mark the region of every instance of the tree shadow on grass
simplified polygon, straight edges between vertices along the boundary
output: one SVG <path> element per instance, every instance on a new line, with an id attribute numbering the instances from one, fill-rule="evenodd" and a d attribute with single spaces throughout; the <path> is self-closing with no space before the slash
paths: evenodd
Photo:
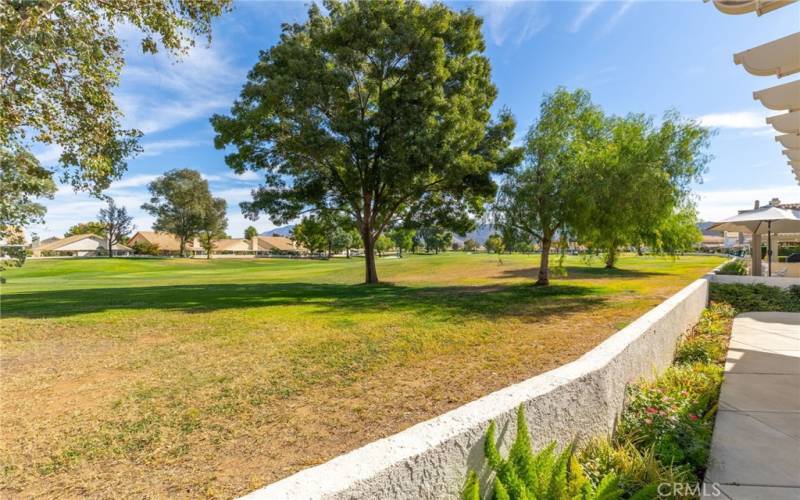
<path id="1" fill-rule="evenodd" d="M 67 317 L 76 315 L 117 310 L 143 310 L 156 309 L 199 313 L 220 310 L 243 308 L 294 306 L 311 306 L 315 313 L 350 311 L 356 313 L 390 311 L 402 312 L 409 311 L 435 318 L 518 316 L 542 316 L 590 309 L 601 305 L 607 299 L 590 286 L 554 285 L 547 287 L 535 287 L 528 284 L 476 286 L 412 287 L 388 284 L 375 285 L 321 284 L 291 282 L 283 283 L 185 285 L 118 288 L 94 288 L 71 290 L 27 292 L 3 295 L 3 318 L 38 318 Z"/>
<path id="2" fill-rule="evenodd" d="M 551 266 L 551 279 L 564 279 L 568 280 L 573 279 L 577 280 L 582 279 L 632 278 L 643 278 L 655 276 L 663 276 L 670 273 L 666 273 L 614 268 L 609 270 L 604 267 L 572 266 L 565 266 L 566 276 L 558 276 L 555 271 Z M 524 278 L 536 280 L 538 276 L 539 266 L 534 267 L 504 270 L 499 277 L 508 279 L 515 278 Z"/>

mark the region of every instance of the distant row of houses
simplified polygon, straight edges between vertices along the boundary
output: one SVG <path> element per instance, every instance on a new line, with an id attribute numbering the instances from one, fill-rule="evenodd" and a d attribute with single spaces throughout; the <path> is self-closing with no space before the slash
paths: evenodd
<path id="1" fill-rule="evenodd" d="M 221 239 L 214 242 L 212 256 L 216 257 L 235 256 L 244 257 L 251 256 L 284 254 L 305 255 L 309 252 L 289 238 L 282 236 L 255 236 L 250 239 Z M 53 238 L 34 243 L 31 248 L 33 257 L 50 256 L 67 256 L 86 257 L 107 255 L 107 242 L 102 236 L 91 234 L 83 234 L 60 238 Z M 134 254 L 137 247 L 146 246 L 156 250 L 156 255 L 175 256 L 180 253 L 180 241 L 174 234 L 152 231 L 138 231 L 124 244 L 114 244 L 112 250 L 113 256 L 129 256 Z M 198 239 L 194 239 L 186 244 L 186 250 L 190 256 L 207 256 Z"/>

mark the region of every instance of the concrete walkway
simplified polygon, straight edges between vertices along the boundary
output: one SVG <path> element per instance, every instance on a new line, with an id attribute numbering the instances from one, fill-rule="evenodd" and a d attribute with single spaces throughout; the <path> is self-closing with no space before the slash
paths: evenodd
<path id="1" fill-rule="evenodd" d="M 734 321 L 711 449 L 710 466 L 706 476 L 706 483 L 716 483 L 724 495 L 716 496 L 733 500 L 800 499 L 800 313 L 776 313 L 754 312 L 740 315 Z M 705 497 L 711 498 L 710 489 L 707 485 Z"/>

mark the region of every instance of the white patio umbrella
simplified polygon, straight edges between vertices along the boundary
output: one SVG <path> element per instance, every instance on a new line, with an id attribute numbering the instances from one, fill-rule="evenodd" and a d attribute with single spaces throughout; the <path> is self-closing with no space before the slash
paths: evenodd
<path id="1" fill-rule="evenodd" d="M 768 275 L 771 276 L 771 264 L 772 256 L 771 233 L 793 233 L 800 232 L 800 211 L 794 211 L 780 208 L 770 205 L 756 209 L 744 211 L 734 216 L 712 225 L 707 229 L 718 231 L 741 232 L 756 234 L 768 234 Z"/>

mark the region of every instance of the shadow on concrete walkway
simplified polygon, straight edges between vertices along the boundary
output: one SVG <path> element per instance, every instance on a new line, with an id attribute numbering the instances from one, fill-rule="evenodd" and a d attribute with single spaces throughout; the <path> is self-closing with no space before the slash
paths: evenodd
<path id="1" fill-rule="evenodd" d="M 710 465 L 705 479 L 706 483 L 717 483 L 723 495 L 715 497 L 735 500 L 800 499 L 800 313 L 752 312 L 735 317 L 726 363 L 711 449 Z"/>

